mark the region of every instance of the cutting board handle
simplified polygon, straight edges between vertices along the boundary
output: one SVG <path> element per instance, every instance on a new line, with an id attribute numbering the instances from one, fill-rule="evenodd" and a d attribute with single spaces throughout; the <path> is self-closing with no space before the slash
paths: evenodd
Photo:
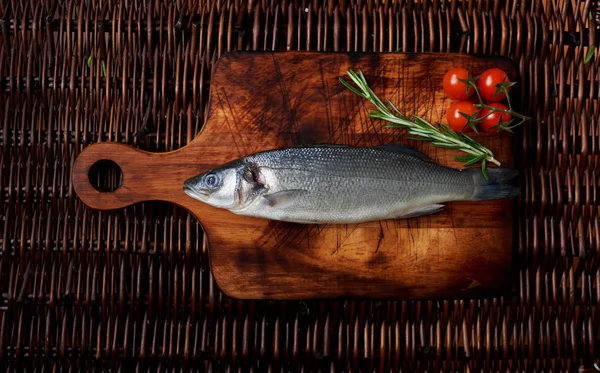
<path id="1" fill-rule="evenodd" d="M 146 152 L 124 144 L 107 142 L 94 144 L 85 148 L 77 158 L 73 166 L 72 179 L 75 191 L 83 202 L 90 207 L 102 210 L 119 209 L 139 202 L 153 200 L 173 202 L 180 205 L 189 204 L 189 198 L 183 191 L 183 181 L 207 170 L 209 166 L 195 161 L 190 163 L 190 159 L 201 159 L 201 155 L 196 154 L 201 147 L 195 147 L 193 151 L 189 151 L 187 147 L 176 151 L 161 153 Z M 96 162 L 106 160 L 114 162 L 121 169 L 121 182 L 117 189 L 109 192 L 96 189 L 90 182 L 90 170 Z"/>

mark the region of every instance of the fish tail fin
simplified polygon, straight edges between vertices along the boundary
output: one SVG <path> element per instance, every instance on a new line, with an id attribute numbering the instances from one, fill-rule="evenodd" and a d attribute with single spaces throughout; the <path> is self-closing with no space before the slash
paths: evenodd
<path id="1" fill-rule="evenodd" d="M 518 170 L 505 168 L 487 168 L 488 179 L 485 178 L 480 168 L 468 169 L 474 181 L 474 190 L 471 200 L 476 201 L 499 199 L 512 198 L 517 196 L 521 193 L 518 188 L 508 183 L 518 175 Z"/>

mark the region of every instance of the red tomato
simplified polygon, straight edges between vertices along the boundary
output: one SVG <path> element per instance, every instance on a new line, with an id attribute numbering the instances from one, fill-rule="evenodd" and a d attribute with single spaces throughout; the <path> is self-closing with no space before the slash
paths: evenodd
<path id="1" fill-rule="evenodd" d="M 499 112 L 487 108 L 483 108 L 480 115 L 482 119 L 479 125 L 481 129 L 485 132 L 490 133 L 496 133 L 499 131 L 497 129 L 492 127 L 496 126 L 501 122 L 509 122 L 512 118 L 511 114 L 507 113 Z M 509 110 L 506 106 L 500 103 L 491 103 L 488 105 L 498 109 L 505 110 Z"/>
<path id="2" fill-rule="evenodd" d="M 506 73 L 502 70 L 498 68 L 490 68 L 492 69 L 485 70 L 480 76 L 477 81 L 477 85 L 480 93 L 483 99 L 490 102 L 498 102 L 504 100 L 507 96 L 502 92 L 497 95 L 497 84 L 502 83 L 508 84 L 510 81 Z M 506 88 L 509 93 L 510 87 L 507 86 Z"/>
<path id="3" fill-rule="evenodd" d="M 461 113 L 471 116 L 477 112 L 477 108 L 475 107 L 473 102 L 467 101 L 459 101 L 452 104 L 449 108 L 447 112 L 447 119 L 448 123 L 455 131 L 460 132 L 470 132 L 473 130 L 471 126 L 467 124 L 467 120 Z"/>
<path id="4" fill-rule="evenodd" d="M 468 79 L 468 71 L 464 68 L 453 68 L 444 75 L 443 80 L 443 88 L 447 95 L 451 98 L 457 100 L 465 100 L 472 96 L 474 89 L 470 86 L 467 93 L 467 85 L 459 79 Z"/>

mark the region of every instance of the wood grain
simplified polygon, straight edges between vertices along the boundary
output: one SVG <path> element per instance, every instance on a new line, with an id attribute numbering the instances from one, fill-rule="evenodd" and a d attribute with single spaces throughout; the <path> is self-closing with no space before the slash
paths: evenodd
<path id="1" fill-rule="evenodd" d="M 249 299 L 294 299 L 343 297 L 409 299 L 457 298 L 496 294 L 509 288 L 511 281 L 510 271 L 513 242 L 513 201 L 499 201 L 450 203 L 442 213 L 425 217 L 347 225 L 300 225 L 239 216 L 190 199 L 182 190 L 183 181 L 222 163 L 256 152 L 274 148 L 321 143 L 360 145 L 403 144 L 418 148 L 443 165 L 461 168 L 451 157 L 459 153 L 405 140 L 404 130 L 385 128 L 385 124 L 367 117 L 370 104 L 352 94 L 337 81 L 349 69 L 361 69 L 377 94 L 392 101 L 406 114 L 417 114 L 432 122 L 443 121 L 445 110 L 452 102 L 442 93 L 441 82 L 444 72 L 454 66 L 465 66 L 478 73 L 491 66 L 502 67 L 516 80 L 516 68 L 510 60 L 450 54 L 261 52 L 225 54 L 213 70 L 208 119 L 200 134 L 186 147 L 170 153 L 147 153 L 122 144 L 100 143 L 87 147 L 76 160 L 73 170 L 74 188 L 83 202 L 95 209 L 115 209 L 146 200 L 170 201 L 189 209 L 198 219 L 208 237 L 212 272 L 220 289 L 231 297 Z M 87 177 L 91 165 L 102 158 L 117 162 L 123 173 L 123 185 L 113 193 L 96 191 Z M 473 135 L 493 151 L 504 166 L 512 166 L 512 143 L 509 135 Z"/>

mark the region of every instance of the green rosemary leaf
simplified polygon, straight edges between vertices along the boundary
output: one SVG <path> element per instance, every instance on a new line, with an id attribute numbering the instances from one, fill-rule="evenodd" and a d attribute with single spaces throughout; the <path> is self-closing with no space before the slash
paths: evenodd
<path id="1" fill-rule="evenodd" d="M 465 167 L 468 166 L 472 165 L 480 161 L 483 162 L 481 163 L 485 162 L 485 160 L 483 156 L 473 156 L 471 160 L 466 161 L 464 164 Z"/>
<path id="2" fill-rule="evenodd" d="M 472 161 L 474 158 L 478 158 L 476 156 L 468 155 L 465 155 L 461 156 L 454 156 L 454 159 L 455 161 L 463 163 Z"/>
<path id="3" fill-rule="evenodd" d="M 433 141 L 432 144 L 433 145 L 438 147 L 451 149 L 455 149 L 455 145 L 441 142 Z"/>
<path id="4" fill-rule="evenodd" d="M 349 83 L 345 81 L 341 76 L 339 79 L 339 80 L 345 87 L 355 94 L 363 98 L 367 98 L 366 97 Z"/>
<path id="5" fill-rule="evenodd" d="M 584 64 L 588 64 L 590 62 L 594 55 L 595 49 L 596 51 L 596 47 L 597 46 L 593 45 L 590 47 L 589 48 L 584 61 Z"/>
<path id="6" fill-rule="evenodd" d="M 483 175 L 487 181 L 489 178 L 487 172 L 486 164 L 486 160 L 484 158 L 481 162 L 481 167 Z"/>
<path id="7" fill-rule="evenodd" d="M 395 111 L 398 116 L 402 118 L 406 118 L 403 113 L 399 111 L 395 105 L 388 99 L 387 102 L 390 107 Z"/>

